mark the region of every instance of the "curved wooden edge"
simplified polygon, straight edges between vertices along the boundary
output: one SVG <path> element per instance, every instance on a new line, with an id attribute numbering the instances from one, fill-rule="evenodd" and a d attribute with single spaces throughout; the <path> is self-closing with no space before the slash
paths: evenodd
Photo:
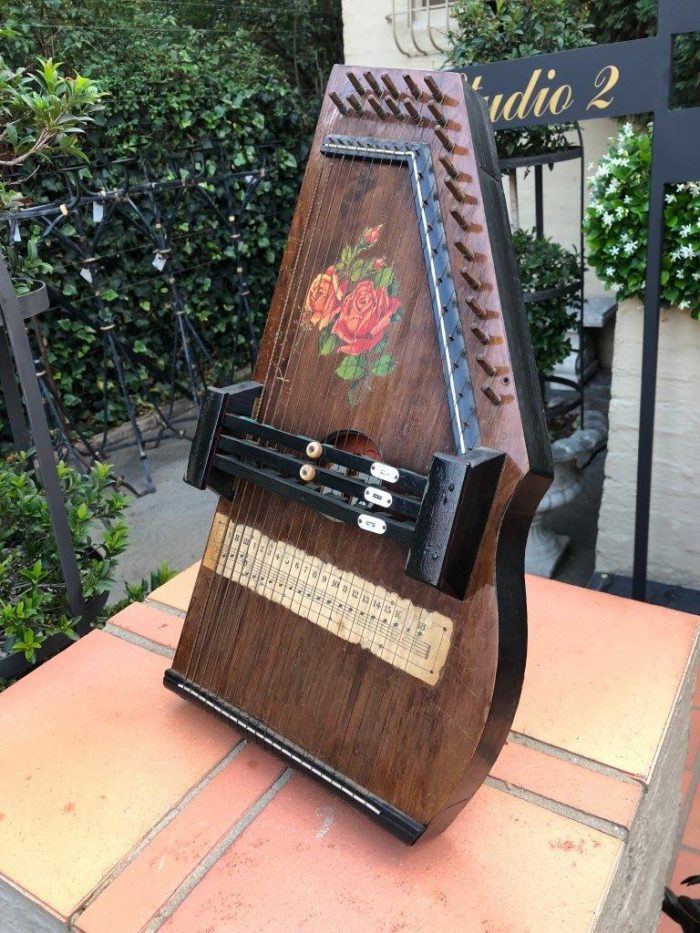
<path id="1" fill-rule="evenodd" d="M 550 476 L 530 473 L 519 485 L 509 503 L 500 528 L 496 557 L 496 584 L 499 618 L 497 669 L 489 712 L 479 743 L 463 777 L 447 804 L 428 825 L 421 838 L 427 839 L 442 832 L 454 820 L 485 780 L 505 743 L 518 706 L 524 677 L 527 652 L 527 611 L 524 574 L 524 555 L 528 533 L 536 508 L 551 483 Z"/>

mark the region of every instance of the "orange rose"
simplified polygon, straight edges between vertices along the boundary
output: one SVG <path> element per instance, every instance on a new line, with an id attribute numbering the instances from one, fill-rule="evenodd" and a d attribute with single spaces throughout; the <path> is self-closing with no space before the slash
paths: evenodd
<path id="1" fill-rule="evenodd" d="M 385 287 L 376 288 L 370 280 L 365 279 L 359 282 L 355 288 L 345 297 L 341 305 L 339 314 L 332 329 L 332 333 L 339 337 L 344 344 L 338 348 L 338 352 L 353 355 L 357 355 L 373 348 L 382 338 L 385 330 L 401 303 L 399 297 L 390 297 Z"/>
<path id="2" fill-rule="evenodd" d="M 316 276 L 309 287 L 305 300 L 303 318 L 304 323 L 310 323 L 322 329 L 326 328 L 339 311 L 348 283 L 339 280 L 334 267 L 332 266 L 323 273 Z"/>

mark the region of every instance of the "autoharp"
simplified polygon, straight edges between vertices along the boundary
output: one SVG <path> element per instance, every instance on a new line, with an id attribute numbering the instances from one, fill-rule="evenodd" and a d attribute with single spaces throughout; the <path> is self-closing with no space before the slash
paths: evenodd
<path id="1" fill-rule="evenodd" d="M 185 480 L 221 495 L 167 687 L 211 710 L 411 843 L 448 825 L 483 781 L 507 736 L 520 693 L 526 657 L 526 613 L 522 557 L 532 515 L 551 478 L 550 451 L 490 124 L 482 101 L 457 74 L 334 67 L 326 93 L 252 380 L 206 393 Z"/>

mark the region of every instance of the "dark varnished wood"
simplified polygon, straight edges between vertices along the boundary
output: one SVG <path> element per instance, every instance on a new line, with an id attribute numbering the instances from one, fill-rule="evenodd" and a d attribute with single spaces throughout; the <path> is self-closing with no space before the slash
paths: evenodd
<path id="1" fill-rule="evenodd" d="M 384 461 L 427 475 L 435 452 L 456 453 L 410 185 L 404 166 L 322 156 L 318 150 L 328 133 L 425 143 L 431 148 L 483 446 L 506 454 L 464 601 L 455 599 L 405 575 L 405 547 L 333 522 L 297 503 L 239 482 L 231 504 L 222 499 L 217 511 L 392 591 L 453 619 L 454 634 L 447 662 L 437 685 L 430 686 L 203 566 L 199 574 L 173 670 L 235 707 L 248 713 L 372 793 L 436 832 L 450 822 L 481 783 L 504 741 L 517 704 L 525 663 L 526 621 L 522 567 L 525 541 L 532 514 L 549 481 L 549 457 L 533 361 L 490 134 L 476 97 L 455 74 L 412 72 L 408 85 L 402 71 L 367 70 L 336 65 L 331 76 L 282 265 L 254 378 L 264 386 L 255 417 L 288 432 L 323 439 L 339 431 L 359 431 L 373 439 Z M 394 266 L 406 315 L 388 330 L 388 350 L 398 362 L 389 377 L 376 378 L 355 408 L 348 403 L 346 388 L 334 374 L 336 355 L 319 356 L 317 334 L 298 327 L 307 285 L 337 259 L 343 246 L 381 223 L 381 254 Z M 206 565 L 217 562 L 216 545 L 209 542 Z M 361 116 L 344 103 L 353 97 L 360 104 Z M 420 120 L 403 118 L 408 102 Z M 388 99 L 400 105 L 402 120 L 387 103 Z M 365 106 L 370 95 L 382 110 Z"/>

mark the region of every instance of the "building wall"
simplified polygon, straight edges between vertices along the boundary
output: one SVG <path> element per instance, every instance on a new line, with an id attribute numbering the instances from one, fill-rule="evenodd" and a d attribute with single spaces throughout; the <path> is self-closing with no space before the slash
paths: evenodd
<path id="1" fill-rule="evenodd" d="M 700 373 L 700 324 L 678 309 L 665 309 L 661 313 L 650 527 L 649 579 L 700 589 L 700 511 L 697 506 L 698 468 L 700 461 L 700 406 L 696 403 Z M 597 546 L 596 570 L 631 575 L 634 528 L 643 309 L 640 301 L 628 300 L 620 303 L 616 322 L 609 440 Z"/>
<path id="2" fill-rule="evenodd" d="M 394 39 L 392 19 L 392 0 L 343 0 L 344 47 L 346 64 L 418 69 L 440 69 L 445 57 L 436 51 L 426 55 L 406 56 L 400 52 Z M 544 189 L 545 233 L 566 246 L 579 246 L 580 238 L 579 174 L 580 170 L 578 162 L 555 164 L 551 172 L 545 169 Z M 616 134 L 616 122 L 608 119 L 583 122 L 584 150 L 584 171 L 589 163 L 596 163 L 607 149 L 609 138 Z M 521 227 L 534 227 L 534 174 L 519 170 L 518 178 Z M 396 0 L 396 8 L 401 12 L 396 24 L 397 37 L 403 46 L 414 51 L 406 19 L 407 0 Z M 591 295 L 603 294 L 605 289 L 592 272 L 586 275 L 586 292 Z M 429 41 L 418 17 L 415 34 L 421 47 L 428 48 Z M 438 10 L 433 14 L 436 27 L 444 23 L 444 15 Z M 437 27 L 433 33 L 439 44 L 442 40 Z"/>

